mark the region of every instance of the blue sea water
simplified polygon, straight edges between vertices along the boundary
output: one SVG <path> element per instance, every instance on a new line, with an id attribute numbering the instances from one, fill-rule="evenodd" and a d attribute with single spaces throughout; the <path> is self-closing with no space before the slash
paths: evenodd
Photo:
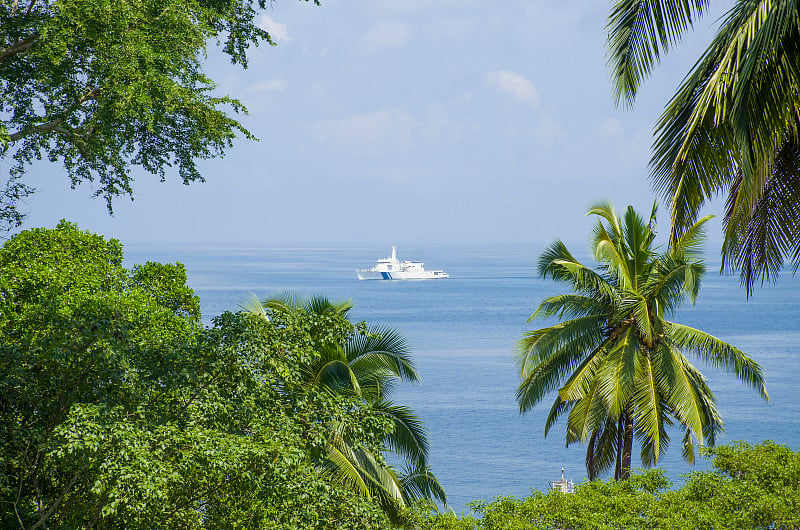
<path id="1" fill-rule="evenodd" d="M 398 249 L 400 259 L 423 259 L 430 268 L 442 268 L 450 274 L 450 279 L 433 281 L 358 281 L 354 272 L 389 254 L 389 249 L 360 246 L 319 248 L 127 247 L 126 264 L 148 261 L 185 263 L 189 284 L 199 296 L 205 321 L 227 310 L 236 310 L 251 292 L 262 298 L 287 290 L 302 295 L 323 294 L 334 300 L 350 299 L 355 305 L 351 318 L 395 326 L 412 345 L 422 384 L 399 386 L 395 400 L 416 410 L 427 426 L 433 470 L 445 487 L 451 506 L 460 514 L 470 501 L 513 495 L 519 497 L 547 488 L 548 480 L 559 479 L 562 466 L 567 477 L 578 482 L 585 479 L 584 446 L 564 447 L 564 423 L 557 424 L 546 439 L 542 430 L 552 397 L 524 416 L 519 414 L 514 395 L 520 379 L 512 357 L 515 343 L 526 329 L 534 329 L 526 320 L 544 297 L 566 291 L 562 286 L 535 277 L 535 264 L 542 245 L 527 244 L 514 247 L 486 246 L 463 248 L 423 246 Z M 800 380 L 800 279 L 784 273 L 776 285 L 758 289 L 748 302 L 736 277 L 718 275 L 718 265 L 709 260 L 709 270 L 696 305 L 683 307 L 671 319 L 703 330 L 739 347 L 761 364 L 772 402 L 766 402 L 732 375 L 697 362 L 717 397 L 726 430 L 719 443 L 743 440 L 754 443 L 767 439 L 798 449 L 800 442 L 800 402 L 797 385 Z M 709 469 L 707 460 L 690 467 L 681 458 L 680 433 L 673 432 L 673 443 L 659 464 L 676 484 L 689 471 Z M 569 246 L 576 252 L 581 245 Z"/>

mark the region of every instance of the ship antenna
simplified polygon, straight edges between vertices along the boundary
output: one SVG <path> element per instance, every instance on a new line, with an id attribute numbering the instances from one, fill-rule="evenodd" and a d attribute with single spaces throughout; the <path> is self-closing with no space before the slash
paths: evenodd
<path id="1" fill-rule="evenodd" d="M 392 260 L 395 261 L 396 261 L 396 248 L 393 244 L 392 249 Z"/>

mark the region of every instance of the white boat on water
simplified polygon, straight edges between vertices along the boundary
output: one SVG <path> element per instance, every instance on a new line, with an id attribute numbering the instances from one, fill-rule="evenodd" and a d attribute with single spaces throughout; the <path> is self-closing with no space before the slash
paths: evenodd
<path id="1" fill-rule="evenodd" d="M 574 483 L 570 480 L 565 479 L 564 473 L 564 469 L 562 467 L 561 474 L 561 479 L 558 481 L 549 481 L 551 489 L 558 491 L 562 493 L 566 493 L 571 494 L 575 492 L 575 487 Z"/>
<path id="2" fill-rule="evenodd" d="M 359 280 L 402 280 L 437 279 L 448 278 L 448 274 L 442 270 L 436 270 L 426 271 L 424 267 L 424 263 L 420 261 L 399 261 L 397 258 L 396 249 L 393 245 L 391 258 L 378 259 L 376 266 L 370 269 L 361 269 L 356 271 Z"/>

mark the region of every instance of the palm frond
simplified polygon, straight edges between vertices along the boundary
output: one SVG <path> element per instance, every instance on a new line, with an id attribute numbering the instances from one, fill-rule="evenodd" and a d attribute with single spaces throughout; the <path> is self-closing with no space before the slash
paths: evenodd
<path id="1" fill-rule="evenodd" d="M 595 257 L 598 261 L 602 262 L 619 284 L 619 287 L 623 289 L 635 289 L 635 277 L 630 269 L 630 263 L 628 257 L 629 252 L 624 243 L 622 238 L 609 234 L 608 230 L 599 222 L 594 231 L 593 244 L 593 249 Z"/>
<path id="2" fill-rule="evenodd" d="M 608 353 L 604 355 L 594 375 L 595 380 L 601 396 L 609 414 L 615 418 L 620 416 L 624 408 L 633 396 L 636 376 L 636 360 L 641 352 L 641 345 L 633 329 L 629 326 L 613 343 L 608 346 Z M 563 400 L 571 396 L 565 389 L 560 393 Z"/>
<path id="3" fill-rule="evenodd" d="M 793 259 L 796 270 L 800 253 L 800 187 L 800 143 L 796 137 L 784 134 L 784 140 L 776 154 L 771 173 L 760 196 L 753 207 L 746 210 L 736 206 L 742 202 L 737 200 L 742 182 L 742 171 L 738 172 L 729 192 L 724 220 L 726 237 L 723 247 L 723 268 L 741 270 L 740 279 L 749 297 L 752 293 L 756 281 L 762 284 L 776 279 L 786 257 Z"/>
<path id="4" fill-rule="evenodd" d="M 549 327 L 526 332 L 516 345 L 516 354 L 517 364 L 523 377 L 527 377 L 535 367 L 539 365 L 547 359 L 561 353 L 562 359 L 571 359 L 572 364 L 579 362 L 584 352 L 594 350 L 603 339 L 602 332 L 608 317 L 604 315 L 591 315 L 573 319 Z M 568 348 L 568 352 L 563 352 L 564 348 Z"/>
<path id="5" fill-rule="evenodd" d="M 748 357 L 745 353 L 731 345 L 711 335 L 685 325 L 669 323 L 668 328 L 668 339 L 681 350 L 694 353 L 700 358 L 716 367 L 719 367 L 736 374 L 738 378 L 758 391 L 764 399 L 769 400 L 760 365 Z"/>
<path id="6" fill-rule="evenodd" d="M 592 384 L 581 397 L 574 401 L 570 410 L 567 421 L 566 445 L 569 445 L 577 441 L 586 441 L 591 435 L 596 430 L 610 417 L 603 398 L 597 384 Z"/>
<path id="7" fill-rule="evenodd" d="M 320 386 L 335 394 L 338 393 L 352 393 L 357 396 L 362 396 L 361 386 L 358 378 L 347 363 L 345 359 L 341 358 L 327 356 L 321 358 L 320 362 L 312 367 L 309 375 L 312 376 L 311 383 L 316 386 Z"/>
<path id="8" fill-rule="evenodd" d="M 658 378 L 663 377 L 658 369 L 654 365 L 654 359 L 649 355 L 641 355 L 636 357 L 636 382 L 632 398 L 634 420 L 635 426 L 643 441 L 642 448 L 642 455 L 646 465 L 658 462 L 662 449 L 666 449 L 664 442 L 668 443 L 668 438 L 664 438 L 664 425 L 666 420 L 662 405 L 662 397 Z"/>
<path id="9" fill-rule="evenodd" d="M 656 367 L 659 379 L 654 379 L 655 389 L 670 408 L 678 421 L 692 431 L 697 438 L 701 438 L 704 428 L 704 420 L 708 415 L 703 409 L 705 404 L 701 400 L 696 391 L 696 385 L 689 370 L 693 368 L 678 351 L 669 345 L 661 345 L 657 350 Z"/>
<path id="10" fill-rule="evenodd" d="M 590 439 L 590 443 L 587 452 L 586 462 L 590 480 L 594 480 L 613 465 L 619 453 L 618 443 L 619 439 L 618 424 L 615 418 L 608 417 L 604 423 L 595 431 Z"/>
<path id="11" fill-rule="evenodd" d="M 338 444 L 328 443 L 326 446 L 326 454 L 327 460 L 320 463 L 319 470 L 337 482 L 351 489 L 361 495 L 368 498 L 372 497 L 372 491 L 365 481 L 363 476 L 363 472 L 357 464 L 357 459 L 350 447 L 340 441 Z"/>
<path id="12" fill-rule="evenodd" d="M 428 466 L 417 463 L 416 464 L 406 465 L 400 473 L 400 482 L 404 497 L 409 504 L 419 500 L 438 500 L 446 509 L 447 505 L 447 499 L 445 491 L 439 480 L 432 472 Z"/>
<path id="13" fill-rule="evenodd" d="M 608 35 L 608 62 L 612 70 L 613 92 L 616 104 L 622 98 L 627 105 L 632 105 L 641 82 L 650 74 L 654 65 L 659 61 L 661 53 L 669 50 L 692 24 L 694 18 L 700 17 L 708 5 L 708 0 L 671 1 L 651 0 L 617 0 L 612 9 L 607 23 Z"/>
<path id="14" fill-rule="evenodd" d="M 613 205 L 610 201 L 601 201 L 589 207 L 586 214 L 587 216 L 594 215 L 606 220 L 609 224 L 613 237 L 609 236 L 610 239 L 620 239 L 623 235 L 622 225 L 619 217 Z"/>
<path id="15" fill-rule="evenodd" d="M 406 340 L 396 329 L 386 326 L 370 326 L 365 335 L 356 334 L 345 347 L 346 356 L 354 371 L 363 367 L 365 372 L 372 368 L 379 370 L 389 370 L 395 377 L 405 381 L 419 381 L 420 377 L 415 368 L 410 348 Z"/>
<path id="16" fill-rule="evenodd" d="M 600 275 L 574 258 L 563 243 L 558 240 L 545 249 L 538 261 L 538 273 L 544 279 L 551 278 L 557 281 L 569 284 L 575 291 L 600 300 L 612 300 L 615 293 L 614 288 Z"/>
<path id="17" fill-rule="evenodd" d="M 543 300 L 527 322 L 540 318 L 546 318 L 555 316 L 562 319 L 568 319 L 608 313 L 611 308 L 609 303 L 603 300 L 598 300 L 591 297 L 575 294 L 568 294 L 549 297 Z"/>
<path id="18" fill-rule="evenodd" d="M 522 369 L 523 380 L 517 390 L 517 398 L 521 413 L 530 409 L 548 393 L 558 388 L 560 382 L 568 373 L 573 372 L 565 385 L 559 392 L 572 392 L 581 387 L 582 378 L 589 378 L 596 367 L 599 357 L 598 353 L 604 348 L 605 342 L 597 344 L 593 340 L 598 339 L 602 340 L 602 335 L 597 333 L 596 327 L 590 326 L 584 330 L 590 335 L 591 340 L 585 341 L 578 335 L 568 335 L 575 340 L 563 340 L 558 348 L 548 349 L 547 357 L 533 353 L 532 357 L 542 358 L 534 364 L 525 356 L 527 352 L 521 352 L 518 356 L 518 362 Z M 573 320 L 562 324 L 575 323 Z"/>
<path id="19" fill-rule="evenodd" d="M 700 290 L 702 278 L 706 272 L 706 268 L 702 262 L 686 262 L 681 256 L 670 253 L 659 258 L 656 263 L 654 272 L 648 279 L 642 290 L 645 297 L 656 301 L 661 309 L 659 317 L 670 314 L 684 302 L 687 294 L 691 303 L 695 303 Z"/>
<path id="20" fill-rule="evenodd" d="M 302 302 L 302 306 L 306 313 L 319 315 L 330 314 L 343 316 L 347 314 L 354 306 L 350 300 L 346 300 L 335 302 L 330 301 L 326 296 L 320 295 L 315 295 Z"/>
<path id="21" fill-rule="evenodd" d="M 428 445 L 427 436 L 422 421 L 407 407 L 395 404 L 385 400 L 378 400 L 371 405 L 371 409 L 377 413 L 391 420 L 394 429 L 384 440 L 386 448 L 402 456 L 409 462 L 426 465 L 428 454 Z"/>
<path id="22" fill-rule="evenodd" d="M 737 173 L 742 172 L 733 209 L 745 213 L 751 211 L 762 195 L 777 153 L 786 136 L 797 138 L 797 103 L 799 84 L 800 30 L 795 2 L 740 1 L 735 3 L 703 58 L 697 64 L 659 121 L 653 163 L 656 188 L 668 192 L 672 200 L 673 234 L 678 234 L 695 219 L 700 205 L 713 195 L 730 186 Z"/>
<path id="23" fill-rule="evenodd" d="M 705 224 L 715 216 L 707 215 L 694 223 L 683 231 L 680 236 L 671 246 L 670 250 L 691 261 L 698 261 L 702 259 L 702 246 L 705 241 Z"/>
<path id="24" fill-rule="evenodd" d="M 560 416 L 571 408 L 573 404 L 572 402 L 566 402 L 561 400 L 560 396 L 556 395 L 554 402 L 549 412 L 545 423 L 544 436 L 547 437 L 550 429 L 557 421 Z"/>
<path id="25" fill-rule="evenodd" d="M 241 310 L 246 313 L 268 321 L 269 319 L 265 307 L 254 293 L 249 293 L 249 296 L 239 304 Z"/>

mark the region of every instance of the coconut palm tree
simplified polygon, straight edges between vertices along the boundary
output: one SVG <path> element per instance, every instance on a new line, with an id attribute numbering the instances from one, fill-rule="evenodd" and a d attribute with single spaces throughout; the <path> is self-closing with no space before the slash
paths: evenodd
<path id="1" fill-rule="evenodd" d="M 577 261 L 562 242 L 556 241 L 541 255 L 538 266 L 540 276 L 568 284 L 574 292 L 545 298 L 529 320 L 555 316 L 563 320 L 557 324 L 527 332 L 518 343 L 518 359 L 522 380 L 516 395 L 522 413 L 528 411 L 552 391 L 558 391 L 546 421 L 545 436 L 561 415 L 567 414 L 566 443 L 587 442 L 586 466 L 591 480 L 615 463 L 615 479 L 628 479 L 634 436 L 641 443 L 641 463 L 654 466 L 670 443 L 669 426 L 676 425 L 683 431 L 683 457 L 693 463 L 695 442 L 712 445 L 723 426 L 713 395 L 701 373 L 684 354 L 726 369 L 768 399 L 759 365 L 737 348 L 699 330 L 665 319 L 688 297 L 693 304 L 698 295 L 704 267 L 698 256 L 706 217 L 691 226 L 664 252 L 654 246 L 656 210 L 655 204 L 647 223 L 630 206 L 621 219 L 609 202 L 593 206 L 587 214 L 598 216 L 591 247 L 600 268 L 596 271 Z"/>
<path id="2" fill-rule="evenodd" d="M 786 259 L 790 259 L 796 269 L 800 263 L 800 114 L 800 3 L 793 0 L 735 0 L 708 49 L 695 65 L 658 120 L 652 162 L 654 186 L 670 200 L 673 240 L 693 223 L 705 202 L 719 193 L 727 192 L 723 267 L 741 270 L 741 279 L 750 295 L 755 282 L 774 279 Z M 672 47 L 691 24 L 710 5 L 708 0 L 677 2 L 662 0 L 615 0 L 609 19 L 609 57 L 616 99 L 631 104 L 643 79 L 649 74 L 663 52 Z"/>
<path id="3" fill-rule="evenodd" d="M 306 380 L 308 384 L 323 388 L 334 394 L 343 394 L 360 398 L 374 412 L 390 420 L 393 429 L 383 440 L 386 450 L 404 460 L 404 469 L 399 474 L 381 458 L 362 447 L 353 447 L 338 426 L 331 426 L 331 435 L 327 449 L 327 459 L 319 465 L 321 470 L 362 494 L 375 498 L 391 516 L 396 516 L 399 509 L 416 500 L 437 500 L 446 505 L 446 493 L 428 465 L 428 444 L 423 424 L 409 408 L 393 403 L 390 397 L 396 381 L 419 381 L 408 346 L 404 338 L 394 328 L 372 325 L 357 330 L 346 344 L 331 344 L 324 336 L 324 331 L 316 337 L 312 331 L 312 339 L 319 354 L 316 363 L 306 368 Z M 270 310 L 288 315 L 307 314 L 325 315 L 346 318 L 353 306 L 349 301 L 333 302 L 321 295 L 306 299 L 289 294 L 283 294 L 261 302 L 254 297 L 241 306 L 246 312 L 268 320 Z"/>

